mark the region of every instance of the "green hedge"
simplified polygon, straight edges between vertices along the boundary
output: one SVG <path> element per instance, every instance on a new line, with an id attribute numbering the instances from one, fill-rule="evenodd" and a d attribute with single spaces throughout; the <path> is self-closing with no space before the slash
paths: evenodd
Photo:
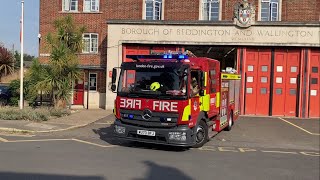
<path id="1" fill-rule="evenodd" d="M 55 118 L 65 116 L 67 116 L 71 114 L 70 110 L 64 109 L 45 108 L 41 108 L 35 109 L 29 108 L 21 110 L 17 108 L 0 108 L 0 120 L 23 120 L 42 121 L 46 121 L 50 119 L 51 118 Z"/>

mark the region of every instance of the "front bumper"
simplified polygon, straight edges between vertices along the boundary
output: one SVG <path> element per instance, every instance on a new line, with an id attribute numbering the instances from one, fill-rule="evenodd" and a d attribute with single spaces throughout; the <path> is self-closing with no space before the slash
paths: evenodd
<path id="1" fill-rule="evenodd" d="M 183 125 L 176 127 L 163 129 L 165 128 L 149 128 L 130 125 L 122 123 L 120 120 L 116 119 L 114 125 L 114 130 L 115 136 L 119 138 L 123 138 L 129 140 L 142 142 L 160 144 L 178 146 L 189 147 L 194 145 L 195 143 L 195 137 L 192 129 L 190 129 L 187 125 Z M 184 141 L 180 140 L 169 139 L 169 133 L 171 133 L 174 132 L 185 133 L 186 137 Z M 138 130 L 142 130 L 153 131 L 155 132 L 155 136 L 149 136 L 136 134 Z M 124 132 L 120 133 L 116 131 L 116 126 L 125 128 Z"/>

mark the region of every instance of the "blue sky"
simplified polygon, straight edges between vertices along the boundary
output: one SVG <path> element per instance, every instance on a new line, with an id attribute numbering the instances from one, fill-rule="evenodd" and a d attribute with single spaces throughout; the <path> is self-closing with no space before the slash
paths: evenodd
<path id="1" fill-rule="evenodd" d="M 11 50 L 14 44 L 14 49 L 20 51 L 20 34 L 19 36 L 20 28 L 21 6 L 21 0 L 1 0 L 0 13 L 0 43 L 4 44 L 7 48 Z M 38 47 L 39 47 L 38 43 L 39 23 L 39 0 L 24 0 L 24 53 L 26 53 L 34 56 L 38 56 Z"/>

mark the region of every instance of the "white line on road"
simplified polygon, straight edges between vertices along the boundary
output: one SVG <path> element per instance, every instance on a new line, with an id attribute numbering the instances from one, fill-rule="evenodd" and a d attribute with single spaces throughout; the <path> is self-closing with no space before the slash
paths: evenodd
<path id="1" fill-rule="evenodd" d="M 93 124 L 104 125 L 110 125 L 114 123 L 115 122 L 107 122 L 105 123 L 95 123 Z"/>
<path id="2" fill-rule="evenodd" d="M 276 153 L 289 154 L 299 154 L 296 152 L 292 152 L 278 151 L 266 151 L 262 150 L 261 152 L 270 153 Z"/>
<path id="3" fill-rule="evenodd" d="M 114 147 L 117 145 L 111 145 L 105 146 L 107 145 L 102 145 L 90 142 L 82 140 L 76 139 L 71 139 L 78 142 L 92 145 L 105 148 Z"/>
<path id="4" fill-rule="evenodd" d="M 15 134 L 2 134 L 0 133 L 1 136 L 12 137 L 35 137 L 35 135 L 29 135 Z"/>
<path id="5" fill-rule="evenodd" d="M 279 118 L 279 119 L 297 128 L 309 134 L 314 135 L 318 135 L 319 137 L 320 134 L 316 133 L 312 133 L 299 126 L 296 125 L 280 117 Z"/>
<path id="6" fill-rule="evenodd" d="M 7 141 L 8 143 L 23 142 L 39 142 L 54 141 L 70 141 L 74 139 L 38 139 L 36 140 L 21 140 Z"/>

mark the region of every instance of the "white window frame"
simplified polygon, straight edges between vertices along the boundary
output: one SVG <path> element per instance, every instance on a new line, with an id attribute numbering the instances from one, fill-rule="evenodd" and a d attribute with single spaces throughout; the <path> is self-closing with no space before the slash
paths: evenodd
<path id="1" fill-rule="evenodd" d="M 78 12 L 79 4 L 79 0 L 62 0 L 62 11 L 65 12 Z M 75 4 L 75 8 L 74 10 L 70 9 L 72 8 L 72 4 L 73 2 L 77 3 Z"/>
<path id="2" fill-rule="evenodd" d="M 100 2 L 100 0 L 83 0 L 83 12 L 99 12 Z M 90 1 L 90 7 L 89 9 L 91 10 L 86 10 L 86 6 L 85 8 L 86 3 L 84 2 L 89 1 Z M 95 4 L 95 6 L 93 9 L 93 4 Z"/>
<path id="3" fill-rule="evenodd" d="M 278 2 L 273 2 L 273 0 L 259 0 L 259 6 L 258 21 L 281 21 L 282 9 L 282 0 L 278 0 Z M 262 20 L 262 3 L 269 3 L 269 15 L 268 20 Z M 276 16 L 274 20 L 273 17 L 272 18 L 274 12 L 273 11 L 273 6 L 274 4 L 277 8 L 277 18 Z"/>
<path id="4" fill-rule="evenodd" d="M 89 51 L 85 51 L 85 49 L 83 46 L 82 53 L 98 53 L 99 43 L 99 35 L 96 33 L 84 33 L 82 39 L 83 39 L 83 43 L 85 39 L 89 39 Z M 93 46 L 92 39 L 93 41 L 92 35 L 96 35 L 97 37 L 97 47 L 95 49 L 97 50 L 93 50 Z M 89 35 L 89 38 L 85 38 L 85 35 Z"/>
<path id="5" fill-rule="evenodd" d="M 97 91 L 98 81 L 98 73 L 89 73 L 89 78 L 88 87 L 89 91 Z M 92 86 L 91 85 L 91 75 L 95 75 L 95 90 L 91 90 L 91 87 L 94 87 Z"/>
<path id="6" fill-rule="evenodd" d="M 143 0 L 143 8 L 142 19 L 147 20 L 147 3 L 149 1 L 149 2 L 152 1 L 154 6 L 153 7 L 153 18 L 152 20 L 164 20 L 164 6 L 165 0 L 148 0 Z M 158 7 L 160 7 L 159 18 L 160 19 L 155 19 L 156 15 L 155 5 L 156 3 L 160 3 L 162 4 Z M 150 20 L 152 19 L 148 19 L 149 20 Z"/>
<path id="7" fill-rule="evenodd" d="M 200 0 L 199 3 L 199 20 L 216 21 L 220 21 L 222 16 L 222 5 L 221 0 Z M 211 13 L 211 10 L 213 10 L 209 7 L 211 7 L 212 3 L 217 3 L 219 4 L 218 8 L 219 6 L 218 13 L 218 19 L 216 20 L 212 20 L 212 17 L 209 15 L 206 19 L 205 17 L 207 17 L 203 14 L 205 13 L 204 8 L 207 3 L 210 3 L 208 10 L 210 15 Z"/>

